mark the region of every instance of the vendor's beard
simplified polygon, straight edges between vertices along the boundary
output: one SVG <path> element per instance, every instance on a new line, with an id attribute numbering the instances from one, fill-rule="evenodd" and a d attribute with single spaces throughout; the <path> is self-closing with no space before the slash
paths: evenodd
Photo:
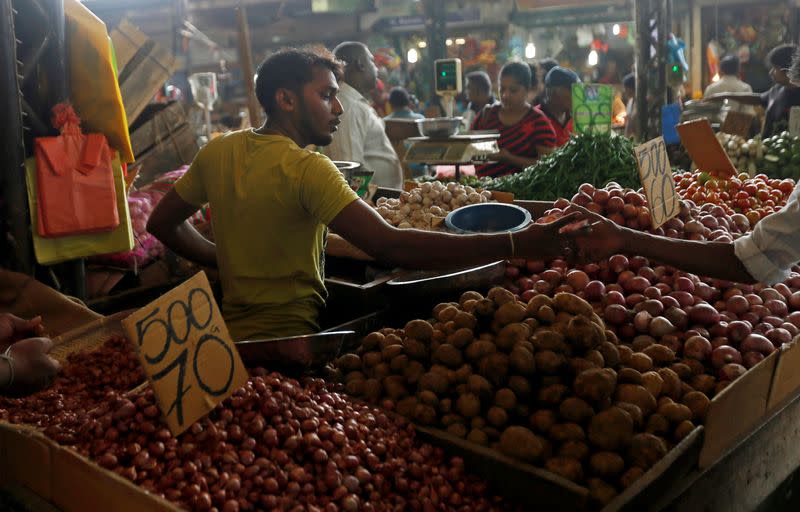
<path id="1" fill-rule="evenodd" d="M 316 146 L 326 146 L 332 144 L 332 134 L 330 133 L 324 134 L 316 133 L 308 111 L 304 103 L 301 103 L 301 123 L 300 125 L 301 133 L 305 134 L 305 137 L 309 144 L 312 144 Z"/>

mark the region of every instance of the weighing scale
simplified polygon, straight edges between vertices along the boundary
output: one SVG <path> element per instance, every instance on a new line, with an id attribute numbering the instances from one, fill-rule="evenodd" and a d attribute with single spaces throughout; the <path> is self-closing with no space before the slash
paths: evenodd
<path id="1" fill-rule="evenodd" d="M 499 133 L 495 131 L 473 131 L 442 138 L 420 137 L 412 137 L 407 139 L 409 146 L 404 156 L 404 161 L 408 163 L 434 165 L 455 165 L 455 179 L 460 180 L 460 166 L 470 164 L 487 162 L 489 155 L 499 152 L 497 141 Z M 462 74 L 461 59 L 440 59 L 435 61 L 435 84 L 436 94 L 442 97 L 441 102 L 447 117 L 452 117 L 455 98 L 462 90 Z"/>
<path id="2" fill-rule="evenodd" d="M 211 119 L 211 113 L 214 104 L 218 98 L 217 79 L 216 74 L 212 72 L 204 72 L 190 75 L 188 79 L 193 97 L 197 105 L 204 110 L 207 140 L 210 140 L 212 128 Z"/>

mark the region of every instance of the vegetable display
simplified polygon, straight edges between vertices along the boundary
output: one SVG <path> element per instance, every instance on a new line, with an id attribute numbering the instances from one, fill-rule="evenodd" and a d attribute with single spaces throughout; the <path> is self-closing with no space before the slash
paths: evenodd
<path id="1" fill-rule="evenodd" d="M 772 178 L 784 179 L 789 178 L 796 180 L 800 179 L 800 137 L 791 135 L 789 132 L 785 131 L 770 137 L 766 138 L 763 142 L 765 150 L 763 159 L 760 165 L 760 169 Z"/>
<path id="2" fill-rule="evenodd" d="M 624 187 L 639 187 L 639 178 L 633 150 L 634 144 L 630 139 L 610 133 L 588 133 L 574 135 L 568 143 L 538 161 L 520 173 L 485 181 L 484 188 L 514 193 L 516 199 L 531 200 L 554 200 L 560 197 L 569 197 L 577 190 L 578 186 L 585 182 L 601 187 L 613 181 Z"/>
<path id="3" fill-rule="evenodd" d="M 718 131 L 715 135 L 725 151 L 736 169 L 741 172 L 753 176 L 758 172 L 758 164 L 764 156 L 764 145 L 761 140 L 760 137 L 748 140 L 741 136 Z"/>

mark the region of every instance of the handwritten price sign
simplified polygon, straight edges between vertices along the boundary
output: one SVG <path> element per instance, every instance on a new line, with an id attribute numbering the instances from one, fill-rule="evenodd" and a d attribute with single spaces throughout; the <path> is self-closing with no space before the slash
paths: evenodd
<path id="1" fill-rule="evenodd" d="M 212 294 L 205 273 L 200 272 L 192 278 L 128 317 L 122 323 L 127 334 L 135 343 L 143 366 L 153 388 L 160 408 L 172 433 L 177 436 L 247 381 L 247 373 L 231 339 Z"/>
<path id="2" fill-rule="evenodd" d="M 659 137 L 634 148 L 639 174 L 648 202 L 653 228 L 658 228 L 665 222 L 678 214 L 680 210 L 679 197 L 675 190 L 675 186 L 670 163 L 663 138 Z"/>

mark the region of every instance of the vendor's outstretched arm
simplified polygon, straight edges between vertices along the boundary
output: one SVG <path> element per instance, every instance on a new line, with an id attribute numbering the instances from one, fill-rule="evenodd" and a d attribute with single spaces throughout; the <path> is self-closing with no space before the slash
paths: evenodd
<path id="1" fill-rule="evenodd" d="M 361 200 L 356 200 L 344 208 L 329 225 L 332 230 L 377 260 L 399 267 L 419 269 L 442 269 L 481 264 L 512 257 L 539 259 L 547 259 L 562 255 L 564 249 L 562 243 L 569 243 L 564 235 L 559 234 L 559 229 L 567 224 L 576 220 L 575 215 L 549 224 L 533 224 L 526 229 L 513 234 L 514 252 L 508 233 L 495 234 L 463 235 L 395 228 L 384 221 L 376 211 Z"/>
<path id="2" fill-rule="evenodd" d="M 752 93 L 742 92 L 740 93 L 715 93 L 703 99 L 706 101 L 716 101 L 733 100 L 746 105 L 754 105 L 754 106 L 762 104 L 762 96 L 758 93 Z"/>
<path id="3" fill-rule="evenodd" d="M 174 189 L 171 189 L 156 206 L 147 222 L 147 230 L 162 242 L 167 247 L 182 257 L 207 267 L 216 268 L 217 264 L 215 244 L 210 241 L 201 234 L 197 230 L 187 219 L 196 212 L 199 208 L 183 200 Z"/>

